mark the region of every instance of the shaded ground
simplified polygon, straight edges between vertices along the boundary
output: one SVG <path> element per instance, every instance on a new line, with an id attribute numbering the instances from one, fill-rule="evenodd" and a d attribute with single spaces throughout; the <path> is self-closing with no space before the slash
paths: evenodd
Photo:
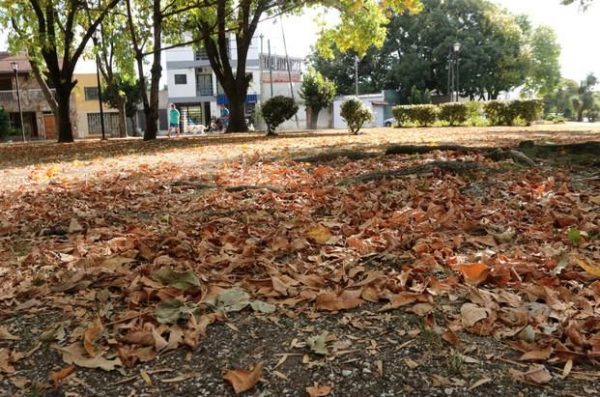
<path id="1" fill-rule="evenodd" d="M 234 393 L 222 377 L 226 370 L 264 364 L 261 380 L 248 396 L 303 396 L 314 383 L 332 387 L 332 396 L 469 395 L 537 395 L 557 396 L 596 395 L 600 344 L 600 284 L 578 265 L 577 258 L 595 267 L 600 260 L 600 186 L 598 169 L 544 160 L 542 168 L 527 169 L 509 160 L 495 163 L 478 156 L 439 152 L 421 156 L 380 156 L 353 161 L 342 158 L 312 165 L 289 160 L 318 152 L 351 148 L 381 153 L 388 143 L 490 145 L 507 145 L 527 139 L 560 142 L 600 140 L 598 132 L 544 131 L 539 128 L 525 133 L 512 129 L 380 130 L 356 137 L 328 133 L 268 139 L 260 137 L 193 138 L 145 144 L 138 142 L 0 147 L 3 186 L 0 199 L 0 395 L 113 395 L 226 396 Z M 48 375 L 68 367 L 55 347 L 79 346 L 98 318 L 104 326 L 91 342 L 102 358 L 130 360 L 144 350 L 152 359 L 109 372 L 78 367 L 54 389 Z M 371 172 L 417 166 L 432 160 L 480 163 L 483 169 L 459 173 L 438 171 L 375 182 L 338 186 L 340 180 Z M 207 301 L 234 286 L 276 306 L 275 313 L 229 312 L 227 320 L 200 327 L 216 311 Z M 180 289 L 158 283 L 153 272 L 168 267 L 195 272 L 201 287 Z M 157 305 L 176 297 L 195 310 L 174 323 L 161 326 L 156 320 Z M 323 335 L 328 355 L 318 355 L 307 343 L 307 338 Z M 543 367 L 550 379 L 525 378 L 517 373 Z M 123 341 L 139 331 L 150 337 L 150 345 Z M 468 306 L 486 312 L 476 323 L 468 324 Z M 463 265 L 484 267 L 485 272 L 472 274 Z M 521 335 L 524 328 L 531 328 L 533 339 Z M 541 358 L 523 358 L 530 351 Z M 175 336 L 180 330 L 187 335 L 180 340 Z M 174 340 L 173 348 L 161 344 Z"/>

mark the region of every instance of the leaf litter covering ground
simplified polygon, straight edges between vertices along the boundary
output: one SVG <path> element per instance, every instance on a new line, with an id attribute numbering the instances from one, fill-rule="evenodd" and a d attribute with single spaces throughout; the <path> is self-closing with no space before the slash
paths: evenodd
<path id="1" fill-rule="evenodd" d="M 431 394 L 488 392 L 498 374 L 465 380 L 462 364 L 493 360 L 510 364 L 501 375 L 522 385 L 540 385 L 548 393 L 571 381 L 582 395 L 594 393 L 600 347 L 600 184 L 590 169 L 520 168 L 509 162 L 492 163 L 480 157 L 437 152 L 427 156 L 390 156 L 352 162 L 340 160 L 323 164 L 298 163 L 289 160 L 269 161 L 258 154 L 215 166 L 214 175 L 169 163 L 141 166 L 117 173 L 108 172 L 93 183 L 52 184 L 37 191 L 15 190 L 2 195 L 0 263 L 0 373 L 9 396 L 23 390 L 64 387 L 91 396 L 78 376 L 85 367 L 136 376 L 146 387 L 184 382 L 193 375 L 178 371 L 177 364 L 193 361 L 213 329 L 240 331 L 235 320 L 255 317 L 272 324 L 308 322 L 303 336 L 290 339 L 278 359 L 255 357 L 219 369 L 223 394 L 254 390 L 265 395 L 294 374 L 277 370 L 291 356 L 299 359 L 296 365 L 316 369 L 348 355 L 374 351 L 373 374 L 384 378 L 389 357 L 372 337 L 367 345 L 310 324 L 330 317 L 359 330 L 370 322 L 387 324 L 395 336 L 423 337 L 430 349 L 451 348 L 447 366 L 463 376 L 420 372 L 420 387 Z M 338 181 L 364 173 L 412 166 L 433 160 L 479 161 L 486 169 L 456 174 L 439 172 L 374 182 L 339 185 Z M 322 378 L 316 383 L 309 377 L 289 395 L 353 395 L 353 389 L 337 378 Z M 64 363 L 55 362 L 43 379 L 27 379 L 25 367 L 41 348 L 59 355 Z M 501 341 L 505 349 L 475 349 L 474 335 Z M 188 353 L 172 368 L 154 368 L 148 365 L 183 351 Z M 41 320 L 24 330 L 17 319 L 30 315 Z M 406 369 L 419 371 L 420 361 L 417 356 L 404 359 Z M 393 320 L 398 313 L 408 313 L 416 319 L 411 325 Z M 338 311 L 361 314 L 341 317 Z M 204 352 L 207 361 L 216 353 Z M 43 322 L 44 316 L 60 320 Z"/>

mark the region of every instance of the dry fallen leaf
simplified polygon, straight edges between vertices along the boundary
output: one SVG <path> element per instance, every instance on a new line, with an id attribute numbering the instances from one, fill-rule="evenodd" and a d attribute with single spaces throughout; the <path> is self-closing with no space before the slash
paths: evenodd
<path id="1" fill-rule="evenodd" d="M 482 263 L 475 263 L 471 264 L 465 264 L 457 265 L 457 268 L 463 276 L 466 282 L 472 285 L 478 285 L 486 281 L 490 271 L 488 266 Z"/>
<path id="2" fill-rule="evenodd" d="M 312 386 L 306 387 L 306 391 L 308 395 L 308 397 L 324 397 L 330 395 L 332 388 L 331 386 L 325 386 L 327 385 L 320 386 L 316 383 Z"/>
<path id="3" fill-rule="evenodd" d="M 328 228 L 321 225 L 318 225 L 311 228 L 306 231 L 306 235 L 314 240 L 320 244 L 327 244 L 332 237 L 332 235 Z"/>
<path id="4" fill-rule="evenodd" d="M 14 335 L 13 334 L 9 332 L 7 328 L 3 326 L 0 326 L 0 340 L 11 340 L 15 341 L 20 340 L 22 339 L 18 336 Z"/>
<path id="5" fill-rule="evenodd" d="M 91 368 L 99 368 L 107 371 L 111 371 L 123 365 L 119 358 L 115 358 L 111 360 L 98 356 L 90 358 L 85 350 L 80 343 L 76 342 L 68 346 L 64 347 L 54 345 L 53 347 L 62 353 L 63 361 L 68 364 L 74 364 L 80 367 Z"/>
<path id="6" fill-rule="evenodd" d="M 487 318 L 488 315 L 486 310 L 479 306 L 472 303 L 464 303 L 461 308 L 462 323 L 464 327 L 470 327 L 477 323 L 477 322 Z"/>
<path id="7" fill-rule="evenodd" d="M 521 356 L 519 360 L 524 361 L 544 361 L 550 358 L 551 355 L 554 349 L 550 346 L 546 347 L 547 348 L 529 351 L 525 353 Z"/>
<path id="8" fill-rule="evenodd" d="M 17 372 L 13 365 L 15 360 L 14 361 L 13 353 L 10 349 L 6 348 L 0 348 L 0 373 L 6 373 L 11 374 Z"/>
<path id="9" fill-rule="evenodd" d="M 84 340 L 83 345 L 86 351 L 90 357 L 95 357 L 99 353 L 94 344 L 97 339 L 102 333 L 105 330 L 100 319 L 96 318 L 90 326 L 86 330 L 84 334 Z"/>
<path id="10" fill-rule="evenodd" d="M 524 382 L 539 384 L 549 383 L 552 380 L 552 376 L 548 370 L 543 366 L 539 365 L 531 367 L 528 371 L 524 372 L 513 369 L 509 369 L 509 374 L 515 379 Z"/>
<path id="11" fill-rule="evenodd" d="M 600 277 L 600 267 L 589 264 L 586 259 L 582 259 L 576 256 L 572 256 L 572 257 L 580 267 L 584 269 L 585 271 L 591 275 L 596 277 Z"/>
<path id="12" fill-rule="evenodd" d="M 362 290 L 358 290 L 345 290 L 340 294 L 338 295 L 334 293 L 322 293 L 317 296 L 316 301 L 316 306 L 318 310 L 335 311 L 356 308 L 364 302 L 360 298 Z"/>
<path id="13" fill-rule="evenodd" d="M 70 375 L 75 371 L 76 367 L 73 365 L 66 367 L 58 371 L 52 371 L 50 372 L 49 377 L 52 382 L 54 387 L 57 388 L 62 380 Z"/>
<path id="14" fill-rule="evenodd" d="M 263 363 L 259 362 L 251 371 L 240 369 L 228 370 L 224 377 L 232 386 L 236 394 L 240 394 L 253 388 L 256 384 L 260 378 L 262 373 Z"/>

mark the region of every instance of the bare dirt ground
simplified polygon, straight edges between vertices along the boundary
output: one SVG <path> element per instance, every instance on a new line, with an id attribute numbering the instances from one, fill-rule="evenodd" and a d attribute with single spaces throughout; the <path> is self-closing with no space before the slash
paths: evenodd
<path id="1" fill-rule="evenodd" d="M 552 143 L 600 141 L 600 127 L 556 125 L 515 128 L 378 129 L 353 137 L 337 131 L 286 134 L 270 140 L 256 134 L 181 138 L 147 143 L 134 139 L 61 145 L 50 143 L 0 145 L 0 396 L 235 396 L 232 383 L 248 387 L 247 396 L 599 396 L 600 316 L 600 176 L 596 162 L 580 164 L 544 158 L 533 169 L 509 160 L 491 161 L 480 154 L 439 151 L 421 155 L 383 155 L 390 144 L 490 146 L 513 146 L 524 140 Z M 369 153 L 365 158 L 334 157 L 315 162 L 293 160 L 341 150 Z M 354 179 L 365 174 L 410 168 L 420 172 L 368 182 Z M 475 165 L 451 170 L 422 167 L 433 162 Z"/>

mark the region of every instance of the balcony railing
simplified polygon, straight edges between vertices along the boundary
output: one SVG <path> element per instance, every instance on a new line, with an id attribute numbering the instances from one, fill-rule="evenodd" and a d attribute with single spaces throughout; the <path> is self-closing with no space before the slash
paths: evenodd
<path id="1" fill-rule="evenodd" d="M 41 89 L 28 89 L 24 90 L 19 90 L 21 101 L 25 104 L 29 104 L 37 102 L 46 100 L 43 93 Z M 0 91 L 0 104 L 4 103 L 17 102 L 17 90 L 9 90 L 7 91 Z M 55 89 L 50 89 L 54 97 L 56 93 Z"/>

